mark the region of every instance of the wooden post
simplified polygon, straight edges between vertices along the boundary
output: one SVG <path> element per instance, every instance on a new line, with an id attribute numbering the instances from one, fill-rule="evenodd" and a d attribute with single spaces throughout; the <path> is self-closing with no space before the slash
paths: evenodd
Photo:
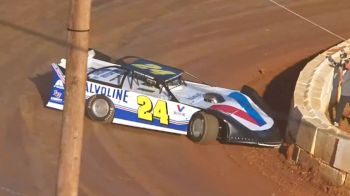
<path id="1" fill-rule="evenodd" d="M 87 55 L 89 43 L 90 16 L 91 8 L 91 0 L 71 0 L 70 18 L 68 28 L 68 41 L 70 44 L 67 57 L 66 75 L 65 84 L 64 105 L 61 142 L 60 155 L 58 169 L 58 175 L 56 191 L 56 196 L 77 196 L 78 194 L 81 155 L 85 105 L 85 96 L 87 65 Z"/>

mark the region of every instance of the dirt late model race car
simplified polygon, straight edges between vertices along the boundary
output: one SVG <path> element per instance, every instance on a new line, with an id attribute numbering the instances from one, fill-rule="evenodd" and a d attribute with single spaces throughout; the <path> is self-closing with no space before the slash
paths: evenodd
<path id="1" fill-rule="evenodd" d="M 167 132 L 187 135 L 193 141 L 199 143 L 206 143 L 210 141 L 217 140 L 222 143 L 252 144 L 262 146 L 278 147 L 282 143 L 279 131 L 262 99 L 252 88 L 245 86 L 240 91 L 211 86 L 207 84 L 183 79 L 189 75 L 195 80 L 196 77 L 181 70 L 138 57 L 130 56 L 124 57 L 114 61 L 109 57 L 97 51 L 89 50 L 86 92 L 86 110 L 87 116 L 94 120 L 120 124 Z M 54 74 L 53 83 L 47 107 L 63 110 L 64 100 L 65 68 L 67 62 L 63 58 L 60 63 L 51 65 Z"/>

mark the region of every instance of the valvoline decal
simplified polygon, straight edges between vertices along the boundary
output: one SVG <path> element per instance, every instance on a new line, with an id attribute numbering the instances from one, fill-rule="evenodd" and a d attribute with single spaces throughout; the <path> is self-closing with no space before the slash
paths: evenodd
<path id="1" fill-rule="evenodd" d="M 177 105 L 177 108 L 179 112 L 182 112 L 184 110 L 185 106 L 183 106 Z"/>
<path id="2" fill-rule="evenodd" d="M 96 94 L 102 94 L 108 97 L 122 101 L 125 103 L 128 103 L 128 99 L 129 95 L 128 96 L 128 91 L 122 89 L 114 88 L 106 86 L 99 85 L 95 83 L 89 82 L 88 81 L 86 87 L 86 91 L 87 93 Z"/>

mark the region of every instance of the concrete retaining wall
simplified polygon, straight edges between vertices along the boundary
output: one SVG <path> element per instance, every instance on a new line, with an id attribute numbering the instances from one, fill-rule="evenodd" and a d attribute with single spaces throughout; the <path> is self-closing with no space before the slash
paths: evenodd
<path id="1" fill-rule="evenodd" d="M 340 50 L 343 49 L 349 54 L 350 50 L 350 39 L 324 52 L 309 62 L 301 72 L 297 81 L 291 106 L 286 135 L 287 142 L 295 144 L 293 155 L 293 159 L 300 164 L 307 162 L 316 162 L 319 167 L 321 174 L 333 185 L 339 186 L 344 185 L 350 187 L 350 134 L 347 133 L 333 126 L 326 116 L 328 109 L 333 87 L 333 69 L 326 58 L 330 54 L 338 63 Z"/>

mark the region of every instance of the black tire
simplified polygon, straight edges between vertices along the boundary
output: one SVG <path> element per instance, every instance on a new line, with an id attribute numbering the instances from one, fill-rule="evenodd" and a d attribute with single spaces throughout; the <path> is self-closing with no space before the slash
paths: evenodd
<path id="1" fill-rule="evenodd" d="M 260 95 L 252 88 L 246 85 L 244 85 L 241 89 L 241 93 L 245 94 L 246 95 L 258 106 L 268 115 L 272 117 L 273 113 L 271 109 L 264 101 Z"/>
<path id="2" fill-rule="evenodd" d="M 216 117 L 210 114 L 209 114 L 202 111 L 194 114 L 190 122 L 188 133 L 188 135 L 189 139 L 196 143 L 208 143 L 217 139 L 219 130 L 219 123 Z"/>
<path id="3" fill-rule="evenodd" d="M 96 121 L 107 122 L 113 122 L 115 110 L 113 102 L 110 99 L 103 95 L 97 94 L 99 95 L 94 95 L 89 98 L 86 102 L 86 110 L 87 116 L 91 119 Z"/>

